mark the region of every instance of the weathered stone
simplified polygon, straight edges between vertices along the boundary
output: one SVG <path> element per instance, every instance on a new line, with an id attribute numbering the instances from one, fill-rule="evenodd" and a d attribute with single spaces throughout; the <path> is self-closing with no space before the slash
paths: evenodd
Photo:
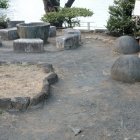
<path id="1" fill-rule="evenodd" d="M 38 38 L 42 39 L 44 43 L 47 43 L 47 41 L 49 34 L 50 24 L 48 23 L 38 22 L 35 22 L 31 23 L 25 23 L 17 24 L 17 27 L 18 33 L 21 39 L 22 38 Z"/>
<path id="2" fill-rule="evenodd" d="M 75 34 L 79 36 L 79 41 L 81 41 L 81 34 L 80 30 L 76 29 L 68 28 L 67 29 L 63 29 L 63 33 L 64 35 L 71 34 Z"/>
<path id="3" fill-rule="evenodd" d="M 38 104 L 46 99 L 48 95 L 43 92 L 41 92 L 35 96 L 31 99 L 31 101 L 30 105 L 32 106 L 33 105 L 34 106 Z"/>
<path id="4" fill-rule="evenodd" d="M 17 32 L 17 28 L 15 27 L 13 28 L 0 29 L 0 35 L 2 40 L 14 40 L 19 38 L 19 36 Z"/>
<path id="5" fill-rule="evenodd" d="M 12 108 L 18 110 L 23 111 L 27 109 L 30 103 L 30 98 L 28 97 L 16 97 L 11 100 Z"/>
<path id="6" fill-rule="evenodd" d="M 133 54 L 139 52 L 140 48 L 137 41 L 136 40 L 136 39 L 130 36 L 123 36 L 119 37 L 116 41 L 115 46 L 115 51 L 122 54 Z"/>
<path id="7" fill-rule="evenodd" d="M 17 26 L 16 25 L 20 23 L 24 23 L 26 21 L 10 21 L 6 24 L 8 24 L 8 28 L 12 28 Z"/>
<path id="8" fill-rule="evenodd" d="M 138 82 L 140 82 L 140 58 L 136 55 L 124 55 L 122 56 L 116 60 L 111 69 L 111 77 L 116 80 L 129 83 Z"/>
<path id="9" fill-rule="evenodd" d="M 9 98 L 1 98 L 0 101 L 0 109 L 10 109 L 11 107 L 11 99 Z"/>
<path id="10" fill-rule="evenodd" d="M 49 37 L 55 37 L 56 35 L 56 27 L 54 26 L 50 26 L 49 35 Z"/>
<path id="11" fill-rule="evenodd" d="M 47 79 L 49 84 L 53 84 L 57 82 L 58 81 L 58 77 L 56 73 L 52 72 L 48 74 L 45 80 Z"/>
<path id="12" fill-rule="evenodd" d="M 14 40 L 13 45 L 14 52 L 21 53 L 25 52 L 26 53 L 39 53 L 44 52 L 43 40 L 39 39 L 16 39 L 18 40 Z"/>
<path id="13" fill-rule="evenodd" d="M 67 49 L 65 50 L 69 49 L 73 49 L 79 47 L 79 35 L 75 34 L 71 34 L 62 36 L 56 38 L 56 47 L 59 49 Z"/>
<path id="14" fill-rule="evenodd" d="M 41 92 L 45 94 L 45 95 L 49 95 L 50 89 L 50 85 L 47 79 L 45 78 L 43 81 L 43 86 Z"/>

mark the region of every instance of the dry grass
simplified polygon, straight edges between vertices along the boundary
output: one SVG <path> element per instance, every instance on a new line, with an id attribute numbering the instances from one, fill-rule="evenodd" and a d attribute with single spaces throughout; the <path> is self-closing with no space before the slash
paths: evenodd
<path id="1" fill-rule="evenodd" d="M 6 98 L 11 97 L 9 98 L 16 97 L 24 97 L 28 96 L 32 97 L 40 92 L 42 88 L 43 82 L 43 80 L 46 75 L 42 70 L 43 69 L 36 67 L 38 66 L 32 65 L 23 65 L 9 64 L 11 65 L 6 65 L 0 66 L 0 98 Z"/>

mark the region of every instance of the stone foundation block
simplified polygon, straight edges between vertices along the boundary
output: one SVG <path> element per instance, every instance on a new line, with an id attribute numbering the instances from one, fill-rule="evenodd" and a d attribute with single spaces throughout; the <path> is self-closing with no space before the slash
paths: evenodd
<path id="1" fill-rule="evenodd" d="M 71 34 L 75 34 L 79 36 L 79 40 L 81 41 L 81 34 L 80 30 L 76 29 L 68 28 L 67 29 L 63 29 L 63 33 L 64 35 Z"/>
<path id="2" fill-rule="evenodd" d="M 79 45 L 79 35 L 75 34 L 70 34 L 62 36 L 56 38 L 56 47 L 59 49 L 67 49 L 65 50 L 77 48 Z"/>
<path id="3" fill-rule="evenodd" d="M 56 35 L 56 27 L 54 26 L 50 26 L 49 35 L 49 37 L 55 37 Z"/>
<path id="4" fill-rule="evenodd" d="M 8 28 L 12 28 L 17 26 L 16 25 L 20 23 L 24 23 L 26 21 L 9 21 L 8 24 Z"/>
<path id="5" fill-rule="evenodd" d="M 43 40 L 39 39 L 16 39 L 18 40 L 14 40 L 13 45 L 14 52 L 21 53 L 39 53 L 44 52 L 44 49 Z"/>
<path id="6" fill-rule="evenodd" d="M 16 27 L 14 28 L 0 29 L 0 35 L 2 40 L 14 40 L 19 38 L 19 36 L 17 32 L 17 28 Z"/>

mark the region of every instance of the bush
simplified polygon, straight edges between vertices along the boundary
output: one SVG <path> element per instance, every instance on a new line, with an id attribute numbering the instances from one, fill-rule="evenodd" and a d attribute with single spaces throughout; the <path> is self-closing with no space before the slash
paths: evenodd
<path id="1" fill-rule="evenodd" d="M 0 8 L 6 9 L 7 7 L 8 9 L 9 3 L 8 5 L 8 0 L 0 0 Z"/>
<path id="2" fill-rule="evenodd" d="M 51 23 L 51 25 L 57 25 L 61 26 L 59 25 L 60 23 L 62 27 L 62 23 L 65 23 L 66 27 L 73 27 L 76 25 L 74 24 L 79 24 L 79 20 L 75 17 L 85 17 L 92 16 L 93 14 L 93 12 L 88 9 L 84 8 L 78 8 L 72 7 L 74 8 L 63 8 L 61 9 L 57 12 L 50 12 L 44 15 L 41 19 L 42 21 Z"/>
<path id="3" fill-rule="evenodd" d="M 5 15 L 1 13 L 0 14 L 0 30 L 2 28 L 6 28 L 7 26 L 7 21 L 9 20 L 6 15 Z M 0 0 L 0 8 L 3 9 L 7 9 L 9 5 L 8 2 L 10 1 L 6 0 Z"/>
<path id="4" fill-rule="evenodd" d="M 108 22 L 107 20 L 107 25 L 106 27 L 109 31 L 110 33 L 118 35 L 125 35 L 134 34 L 134 32 L 136 28 L 134 20 L 133 21 L 131 14 L 132 16 L 132 11 L 134 7 L 135 1 L 136 0 L 114 0 L 114 5 L 109 7 L 109 12 L 110 16 Z"/>

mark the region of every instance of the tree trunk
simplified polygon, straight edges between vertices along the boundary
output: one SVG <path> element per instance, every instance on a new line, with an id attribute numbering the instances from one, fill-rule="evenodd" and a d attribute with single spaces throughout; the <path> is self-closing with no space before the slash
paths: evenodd
<path id="1" fill-rule="evenodd" d="M 67 8 L 71 7 L 75 0 L 68 0 L 66 4 L 65 2 L 65 7 Z"/>
<path id="2" fill-rule="evenodd" d="M 44 5 L 44 9 L 47 15 L 48 12 L 58 11 L 58 10 L 60 6 L 60 0 L 43 0 Z"/>

